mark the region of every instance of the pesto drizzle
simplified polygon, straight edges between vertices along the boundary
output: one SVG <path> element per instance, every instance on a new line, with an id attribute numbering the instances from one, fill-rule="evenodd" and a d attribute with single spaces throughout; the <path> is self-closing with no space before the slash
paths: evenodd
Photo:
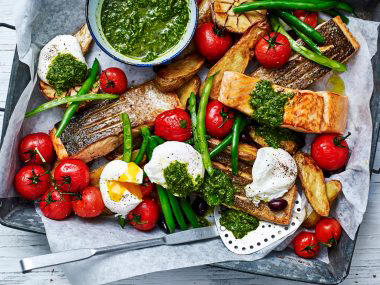
<path id="1" fill-rule="evenodd" d="M 181 197 L 187 197 L 190 193 L 198 190 L 204 180 L 199 176 L 194 180 L 188 171 L 188 163 L 183 163 L 176 161 L 172 161 L 170 165 L 165 168 L 163 172 L 167 185 L 167 190 L 171 192 L 173 195 Z"/>
<path id="2" fill-rule="evenodd" d="M 250 232 L 256 230 L 259 225 L 259 220 L 255 217 L 243 212 L 233 209 L 229 209 L 222 212 L 221 216 L 220 221 L 221 226 L 224 226 L 227 230 L 231 231 L 236 239 L 241 239 Z"/>
<path id="3" fill-rule="evenodd" d="M 280 148 L 281 144 L 281 142 L 288 141 L 296 141 L 296 142 L 300 141 L 300 137 L 299 134 L 291 130 L 283 128 L 276 128 L 265 126 L 257 126 L 259 127 L 255 127 L 255 130 L 258 135 L 264 138 L 265 142 L 271 147 L 276 148 Z"/>
<path id="4" fill-rule="evenodd" d="M 88 72 L 87 66 L 72 55 L 68 53 L 61 54 L 60 52 L 53 60 L 50 64 L 48 68 L 47 76 L 46 76 L 48 83 L 54 87 L 58 93 L 62 93 L 75 86 L 79 85 L 85 81 L 87 76 Z"/>
<path id="5" fill-rule="evenodd" d="M 203 185 L 200 190 L 203 197 L 209 206 L 216 206 L 221 204 L 230 205 L 234 204 L 234 197 L 237 189 L 233 186 L 232 181 L 228 175 L 217 169 L 214 169 L 214 172 L 212 176 L 208 175 L 206 177 Z"/>
<path id="6" fill-rule="evenodd" d="M 253 112 L 252 116 L 257 122 L 261 124 L 266 125 L 273 127 L 278 127 L 283 123 L 284 111 L 285 104 L 295 95 L 286 93 L 276 91 L 272 88 L 270 81 L 262 80 L 257 83 L 255 88 L 252 92 L 250 102 Z"/>

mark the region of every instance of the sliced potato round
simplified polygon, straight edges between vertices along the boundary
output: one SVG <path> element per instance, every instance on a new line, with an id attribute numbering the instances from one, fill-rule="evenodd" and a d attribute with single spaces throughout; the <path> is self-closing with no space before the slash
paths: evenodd
<path id="1" fill-rule="evenodd" d="M 233 8 L 241 4 L 249 2 L 255 2 L 252 0 L 212 0 L 211 5 L 212 16 L 214 21 L 219 27 L 224 28 L 228 31 L 236 33 L 243 33 L 252 25 L 265 19 L 266 15 L 266 10 L 255 10 L 243 13 L 237 14 L 233 13 Z"/>

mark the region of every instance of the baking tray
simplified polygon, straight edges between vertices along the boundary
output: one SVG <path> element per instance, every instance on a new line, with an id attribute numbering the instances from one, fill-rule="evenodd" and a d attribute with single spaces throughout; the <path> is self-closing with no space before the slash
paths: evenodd
<path id="1" fill-rule="evenodd" d="M 329 251 L 330 264 L 326 264 L 318 260 L 307 260 L 298 257 L 289 249 L 279 252 L 273 252 L 264 258 L 253 262 L 228 262 L 213 264 L 209 266 L 213 266 L 245 272 L 262 275 L 306 282 L 311 282 L 321 284 L 337 284 L 343 281 L 349 272 L 352 258 L 356 241 L 356 236 L 353 241 L 343 232 L 341 239 L 337 247 Z M 0 224 L 9 227 L 26 231 L 43 234 L 45 233 L 43 224 L 41 219 L 35 211 L 34 204 L 21 198 L 15 197 L 16 198 L 0 199 Z M 22 92 L 30 80 L 29 67 L 18 60 L 17 49 L 14 56 L 5 108 L 0 147 L 6 131 L 10 117 L 19 98 Z M 380 74 L 380 52 L 378 51 L 372 60 L 374 76 L 374 91 L 370 104 L 373 123 L 373 132 L 370 163 L 370 169 L 372 169 L 374 161 L 379 134 L 380 118 L 380 79 L 376 75 Z M 380 19 L 380 15 L 376 16 L 364 11 L 374 11 L 378 1 L 358 1 L 357 5 L 362 5 L 367 4 L 365 8 L 359 6 L 359 17 L 365 19 Z M 380 51 L 380 37 L 377 44 Z"/>

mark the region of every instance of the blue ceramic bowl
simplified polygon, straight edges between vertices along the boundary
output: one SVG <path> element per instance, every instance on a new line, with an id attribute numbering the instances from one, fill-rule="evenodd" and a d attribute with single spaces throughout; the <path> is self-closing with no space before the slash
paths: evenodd
<path id="1" fill-rule="evenodd" d="M 119 62 L 137 66 L 152 66 L 161 64 L 169 61 L 173 59 L 177 56 L 187 47 L 194 35 L 197 25 L 198 12 L 196 0 L 188 0 L 188 5 L 190 12 L 190 18 L 185 33 L 177 44 L 169 50 L 154 60 L 149 62 L 144 62 L 138 59 L 125 56 L 114 49 L 109 43 L 103 33 L 100 20 L 101 10 L 104 0 L 87 0 L 86 7 L 86 16 L 87 24 L 93 38 L 99 47 L 107 54 Z"/>

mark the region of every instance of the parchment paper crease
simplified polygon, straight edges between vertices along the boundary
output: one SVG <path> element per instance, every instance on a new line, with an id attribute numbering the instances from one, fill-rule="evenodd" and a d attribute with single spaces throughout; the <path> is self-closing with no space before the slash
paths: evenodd
<path id="1" fill-rule="evenodd" d="M 29 65 L 32 79 L 22 95 L 11 118 L 0 156 L 0 197 L 12 197 L 16 195 L 13 189 L 12 182 L 15 172 L 19 165 L 16 153 L 19 138 L 27 133 L 39 131 L 47 132 L 62 117 L 62 110 L 55 109 L 23 122 L 23 115 L 26 110 L 38 105 L 45 101 L 39 93 L 36 83 L 35 69 L 40 48 L 57 34 L 72 34 L 85 22 L 84 13 L 85 0 L 52 1 L 44 0 L 23 0 L 17 2 L 16 12 L 17 44 L 20 60 Z M 349 28 L 361 45 L 360 51 L 348 64 L 348 72 L 342 74 L 350 104 L 348 130 L 352 133 L 348 140 L 352 154 L 346 170 L 339 174 L 332 176 L 331 179 L 337 178 L 342 181 L 344 193 L 331 213 L 339 219 L 348 235 L 353 238 L 362 219 L 366 208 L 369 188 L 369 162 L 372 127 L 369 104 L 373 88 L 373 74 L 370 60 L 377 50 L 378 23 L 355 19 L 351 19 Z M 198 243 L 172 247 L 159 247 L 131 252 L 100 256 L 73 264 L 63 266 L 66 275 L 73 284 L 102 284 L 146 273 L 172 269 L 233 260 L 253 260 L 264 257 L 271 250 L 282 243 L 281 241 L 264 251 L 253 255 L 239 256 L 229 252 L 218 239 Z M 66 221 L 58 222 L 46 219 L 42 217 L 52 252 L 85 247 L 93 247 L 110 245 L 156 237 L 164 234 L 159 230 L 149 233 L 142 233 L 129 228 L 122 230 L 112 218 L 102 218 L 94 220 L 84 220 L 73 216 Z M 152 77 L 152 70 L 125 66 L 109 59 L 95 45 L 87 58 L 90 63 L 96 55 L 104 68 L 113 64 L 125 70 L 130 81 L 134 84 L 138 84 Z M 323 89 L 325 85 L 322 80 L 314 89 Z"/>

